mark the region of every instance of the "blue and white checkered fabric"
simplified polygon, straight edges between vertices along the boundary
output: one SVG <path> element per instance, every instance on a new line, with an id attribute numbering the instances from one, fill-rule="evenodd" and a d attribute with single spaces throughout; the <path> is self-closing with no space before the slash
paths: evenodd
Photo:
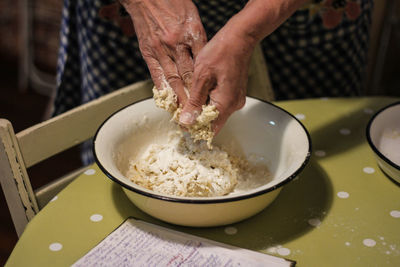
<path id="1" fill-rule="evenodd" d="M 329 96 L 350 96 L 359 94 L 363 84 L 363 77 L 365 72 L 369 31 L 371 20 L 372 0 L 313 0 L 314 3 L 331 2 L 345 3 L 349 1 L 359 2 L 361 7 L 361 15 L 351 21 L 344 16 L 340 24 L 331 30 L 324 26 L 321 16 L 312 14 L 308 8 L 299 10 L 275 31 L 262 41 L 262 45 L 277 100 Z M 116 24 L 99 17 L 100 8 L 115 2 L 111 0 L 64 0 L 57 77 L 57 92 L 54 104 L 54 116 L 81 104 L 88 102 L 112 91 L 134 82 L 150 78 L 147 67 L 141 56 L 136 37 L 127 37 Z M 209 39 L 224 25 L 229 18 L 243 8 L 247 1 L 243 0 L 214 0 L 204 1 L 196 0 L 196 4 Z M 87 143 L 83 157 L 85 164 L 93 161 L 90 148 L 91 144 Z"/>
<path id="2" fill-rule="evenodd" d="M 58 88 L 55 103 L 55 115 L 81 104 L 85 103 L 124 86 L 150 77 L 144 61 L 141 56 L 136 38 L 129 38 L 123 34 L 119 27 L 99 17 L 98 12 L 103 5 L 108 4 L 113 1 L 95 0 L 76 1 L 70 0 L 65 0 L 62 23 L 58 70 Z"/>
<path id="3" fill-rule="evenodd" d="M 350 96 L 359 95 L 362 91 L 363 84 L 366 68 L 367 51 L 369 40 L 369 30 L 371 19 L 372 1 L 362 1 L 361 5 L 362 13 L 355 21 L 344 18 L 339 26 L 332 29 L 326 29 L 320 16 L 311 17 L 308 9 L 298 11 L 271 35 L 263 40 L 262 45 L 277 100 L 301 98 L 341 96 Z"/>

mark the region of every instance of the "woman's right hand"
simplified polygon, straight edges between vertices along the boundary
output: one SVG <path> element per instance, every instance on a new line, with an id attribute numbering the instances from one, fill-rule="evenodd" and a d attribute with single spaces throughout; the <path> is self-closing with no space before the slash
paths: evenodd
<path id="1" fill-rule="evenodd" d="M 188 97 L 184 88 L 190 88 L 193 72 L 194 60 L 207 41 L 205 30 L 202 24 L 196 7 L 191 0 L 120 0 L 132 19 L 142 55 L 148 66 L 153 81 L 158 89 L 165 89 L 167 81 L 176 94 L 180 103 L 184 104 Z"/>

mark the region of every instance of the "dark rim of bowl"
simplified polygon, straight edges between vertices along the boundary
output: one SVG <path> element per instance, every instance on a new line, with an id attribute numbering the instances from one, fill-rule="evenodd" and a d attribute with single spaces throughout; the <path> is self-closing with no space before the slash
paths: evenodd
<path id="1" fill-rule="evenodd" d="M 308 141 L 308 152 L 304 160 L 299 168 L 292 174 L 279 183 L 271 187 L 258 191 L 248 194 L 236 196 L 223 196 L 220 198 L 203 198 L 205 199 L 199 198 L 194 199 L 183 197 L 165 196 L 140 190 L 139 188 L 136 188 L 126 184 L 120 180 L 116 178 L 104 168 L 97 156 L 95 147 L 95 143 L 99 132 L 105 123 L 110 119 L 116 114 L 121 111 L 133 105 L 152 98 L 150 97 L 133 102 L 133 103 L 118 110 L 112 114 L 99 126 L 93 139 L 93 152 L 96 163 L 105 175 L 109 178 L 123 187 L 132 191 L 139 194 L 156 199 L 172 202 L 187 203 L 205 204 L 220 203 L 237 201 L 241 200 L 255 197 L 270 192 L 279 188 L 286 184 L 295 178 L 305 167 L 310 160 L 312 147 L 311 146 L 311 141 L 310 134 L 302 123 L 294 116 L 290 113 L 284 109 L 269 102 L 255 97 L 251 97 L 247 96 L 249 98 L 253 98 L 273 106 L 284 112 L 297 121 L 303 129 L 306 134 Z"/>
<path id="2" fill-rule="evenodd" d="M 372 124 L 379 114 L 380 114 L 384 111 L 394 106 L 400 105 L 400 101 L 396 101 L 398 102 L 395 102 L 382 108 L 373 115 L 369 121 L 366 128 L 366 134 L 367 140 L 369 144 L 372 149 L 378 156 L 395 169 L 400 170 L 400 166 L 396 164 L 393 162 L 380 152 L 373 142 L 370 135 L 371 128 Z"/>

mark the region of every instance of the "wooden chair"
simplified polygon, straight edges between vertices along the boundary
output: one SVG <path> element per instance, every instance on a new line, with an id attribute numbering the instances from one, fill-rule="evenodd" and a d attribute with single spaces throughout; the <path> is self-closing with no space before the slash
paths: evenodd
<path id="1" fill-rule="evenodd" d="M 151 81 L 143 81 L 123 88 L 57 116 L 15 134 L 11 122 L 5 119 L 0 119 L 0 180 L 17 234 L 21 235 L 28 222 L 60 191 L 85 170 L 85 167 L 68 174 L 35 191 L 33 189 L 26 169 L 38 163 L 93 137 L 97 129 L 106 118 L 119 109 L 136 101 L 153 96 L 151 89 L 153 85 Z M 268 100 L 273 100 L 273 95 L 264 59 L 260 47 L 257 47 L 254 53 L 249 72 L 249 95 Z"/>

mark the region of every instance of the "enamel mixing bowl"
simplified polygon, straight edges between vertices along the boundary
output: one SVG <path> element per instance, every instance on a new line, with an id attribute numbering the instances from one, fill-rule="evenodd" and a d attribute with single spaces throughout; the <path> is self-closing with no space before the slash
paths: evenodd
<path id="1" fill-rule="evenodd" d="M 309 159 L 311 151 L 311 144 L 310 137 L 305 127 L 293 116 L 284 110 L 270 103 L 247 97 L 245 106 L 231 116 L 222 130 L 214 140 L 213 144 L 229 147 L 234 151 L 246 156 L 257 155 L 268 168 L 272 175 L 270 180 L 260 187 L 240 193 L 231 193 L 225 196 L 213 197 L 178 197 L 160 194 L 137 185 L 125 177 L 130 159 L 140 156 L 149 144 L 156 143 L 161 144 L 167 142 L 167 132 L 177 130 L 176 125 L 170 121 L 171 117 L 169 113 L 155 106 L 153 99 L 143 100 L 126 107 L 110 116 L 99 128 L 94 139 L 94 153 L 97 164 L 108 177 L 120 185 L 127 196 L 139 209 L 154 217 L 167 222 L 179 225 L 200 227 L 217 226 L 229 224 L 240 221 L 258 213 L 266 207 L 277 197 L 283 186 L 293 179 L 303 170 Z"/>
<path id="2" fill-rule="evenodd" d="M 381 170 L 398 183 L 400 183 L 400 102 L 396 102 L 385 107 L 380 110 L 372 117 L 367 126 L 366 135 L 369 144 L 374 153 L 374 155 Z"/>

